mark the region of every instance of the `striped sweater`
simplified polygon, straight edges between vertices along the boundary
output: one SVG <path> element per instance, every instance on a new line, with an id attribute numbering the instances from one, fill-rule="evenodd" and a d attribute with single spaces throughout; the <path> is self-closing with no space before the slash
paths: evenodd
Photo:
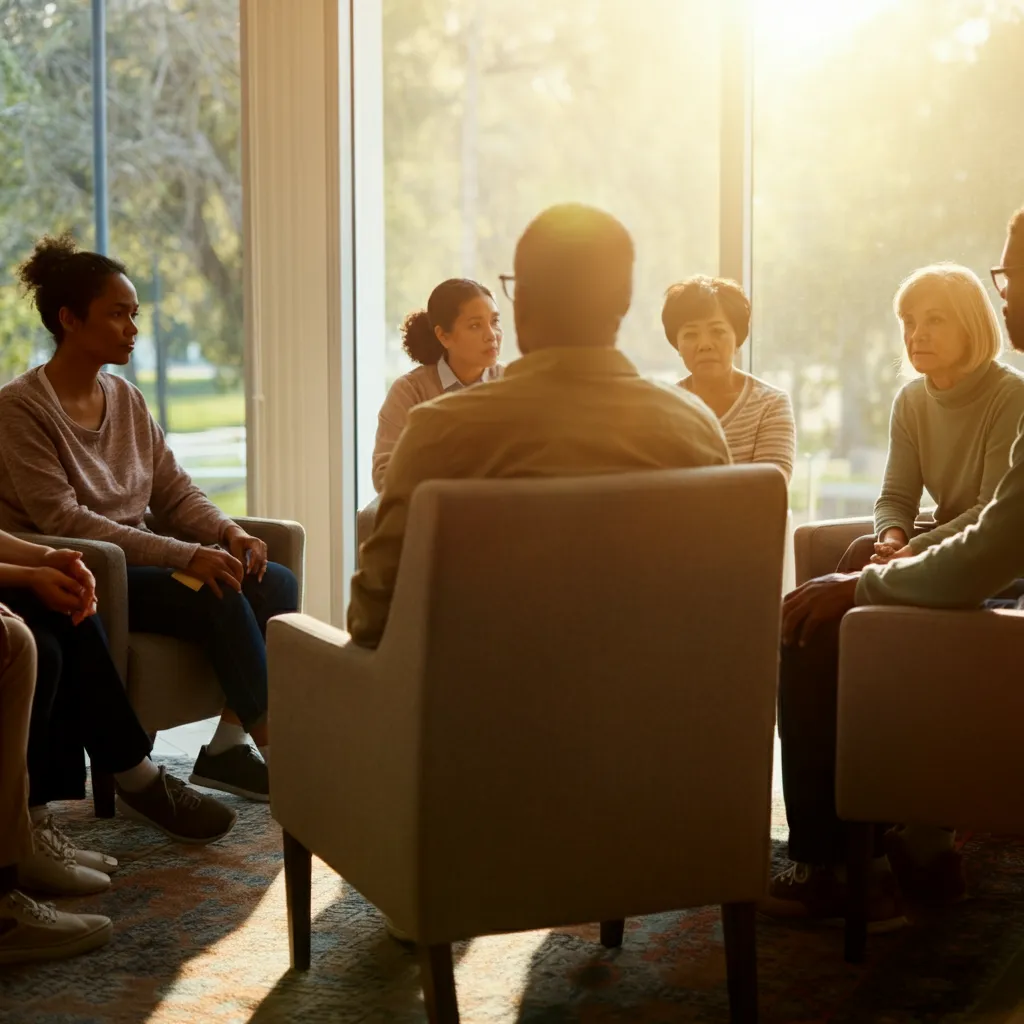
<path id="1" fill-rule="evenodd" d="M 789 482 L 792 475 L 796 441 L 794 416 L 790 399 L 786 392 L 750 375 L 746 375 L 742 391 L 732 406 L 720 419 L 734 463 L 771 463 L 778 466 Z M 691 377 L 678 382 L 680 387 L 692 392 Z"/>

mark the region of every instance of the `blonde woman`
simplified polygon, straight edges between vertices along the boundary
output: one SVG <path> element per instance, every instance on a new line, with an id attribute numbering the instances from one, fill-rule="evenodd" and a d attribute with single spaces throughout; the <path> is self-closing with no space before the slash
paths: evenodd
<path id="1" fill-rule="evenodd" d="M 874 509 L 875 535 L 855 541 L 840 563 L 840 572 L 860 569 L 869 561 L 879 564 L 920 553 L 975 524 L 1009 466 L 1010 453 L 1024 409 L 1024 375 L 996 360 L 1003 347 L 997 316 L 979 277 L 966 267 L 942 262 L 916 271 L 903 282 L 894 298 L 894 310 L 901 326 L 907 359 L 918 376 L 898 392 L 891 412 L 889 448 L 883 484 Z M 934 525 L 916 526 L 925 489 L 936 503 Z"/>

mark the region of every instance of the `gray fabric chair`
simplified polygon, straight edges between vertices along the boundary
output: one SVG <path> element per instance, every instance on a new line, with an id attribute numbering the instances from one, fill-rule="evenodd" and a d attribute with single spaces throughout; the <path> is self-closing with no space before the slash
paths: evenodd
<path id="1" fill-rule="evenodd" d="M 310 963 L 310 854 L 314 851 L 420 944 L 422 977 L 431 1021 L 457 1020 L 450 942 L 473 936 L 601 920 L 604 943 L 619 945 L 625 916 L 722 903 L 734 1019 L 751 1020 L 756 1006 L 754 903 L 766 889 L 786 487 L 776 468 L 745 466 L 557 480 L 433 481 L 416 489 L 387 631 L 377 651 L 356 647 L 343 632 L 304 615 L 280 617 L 269 628 L 270 712 L 274 725 L 273 813 L 284 829 L 293 964 L 302 969 Z"/>
<path id="2" fill-rule="evenodd" d="M 946 611 L 906 607 L 865 607 L 848 612 L 841 625 L 837 729 L 836 800 L 839 817 L 851 823 L 850 865 L 851 905 L 847 920 L 846 957 L 860 963 L 866 951 L 865 897 L 872 822 L 894 822 L 1024 835 L 1024 761 L 1020 757 L 1020 724 L 1024 716 L 1024 692 L 1007 682 L 1024 650 L 1024 613 L 1012 611 Z M 871 519 L 812 523 L 796 530 L 797 571 L 800 582 L 832 571 L 849 542 L 872 530 Z"/>
<path id="3" fill-rule="evenodd" d="M 111 543 L 73 538 L 22 534 L 26 539 L 53 546 L 79 549 L 97 581 L 98 610 L 107 634 L 113 660 L 126 684 L 130 700 L 145 730 L 151 733 L 219 715 L 224 705 L 224 695 L 210 664 L 198 646 L 159 635 L 129 632 L 126 561 L 122 549 Z M 288 567 L 298 577 L 301 608 L 305 536 L 300 524 L 287 521 L 237 517 L 236 523 L 267 543 L 270 559 Z M 97 816 L 110 817 L 114 812 L 112 778 L 97 773 L 92 777 Z"/>

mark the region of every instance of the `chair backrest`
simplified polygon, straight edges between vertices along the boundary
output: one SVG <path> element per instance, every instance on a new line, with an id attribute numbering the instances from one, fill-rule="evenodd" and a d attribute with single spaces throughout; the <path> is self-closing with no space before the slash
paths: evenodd
<path id="1" fill-rule="evenodd" d="M 378 656 L 407 678 L 421 715 L 419 868 L 422 913 L 442 931 L 512 929 L 626 913 L 757 897 L 767 870 L 772 754 L 786 499 L 784 479 L 774 467 L 739 466 L 540 481 L 435 481 L 414 494 L 391 616 Z"/>

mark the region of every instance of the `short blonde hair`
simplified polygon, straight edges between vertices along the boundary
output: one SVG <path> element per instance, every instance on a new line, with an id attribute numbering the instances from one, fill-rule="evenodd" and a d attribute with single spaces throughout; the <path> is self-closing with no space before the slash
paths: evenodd
<path id="1" fill-rule="evenodd" d="M 971 372 L 996 359 L 1003 350 L 1003 340 L 996 312 L 981 279 L 967 267 L 949 262 L 940 262 L 916 270 L 903 281 L 894 297 L 893 308 L 898 318 L 902 321 L 907 303 L 923 289 L 930 287 L 938 289 L 948 300 L 968 340 L 967 372 Z"/>

